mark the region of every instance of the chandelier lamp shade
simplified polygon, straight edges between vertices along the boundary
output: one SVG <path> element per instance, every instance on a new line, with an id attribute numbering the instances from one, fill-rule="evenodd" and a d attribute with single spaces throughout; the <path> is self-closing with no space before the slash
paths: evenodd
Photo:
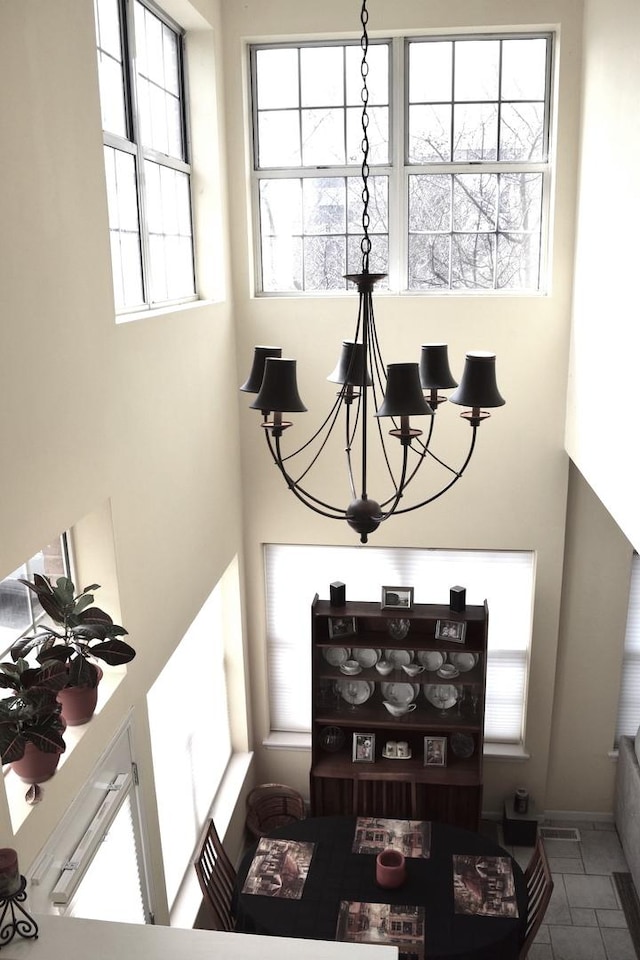
<path id="1" fill-rule="evenodd" d="M 423 344 L 420 361 L 384 364 L 373 309 L 373 287 L 386 275 L 369 272 L 369 167 L 367 63 L 367 0 L 363 0 L 361 9 L 362 143 L 362 272 L 345 276 L 358 289 L 358 312 L 353 339 L 343 341 L 336 366 L 326 379 L 339 388 L 319 428 L 295 449 L 283 451 L 282 437 L 294 423 L 282 416 L 307 412 L 297 388 L 296 360 L 283 357 L 280 346 L 256 346 L 251 371 L 241 390 L 256 395 L 250 408 L 261 411 L 263 429 L 269 451 L 288 488 L 307 508 L 325 517 L 345 522 L 359 535 L 362 543 L 387 519 L 423 508 L 444 494 L 462 478 L 474 452 L 478 427 L 490 415 L 488 410 L 505 404 L 496 382 L 495 353 L 468 352 L 459 385 L 450 370 L 446 343 Z M 448 402 L 467 408 L 459 414 L 472 427 L 469 445 L 460 465 L 453 467 L 432 450 L 436 420 L 447 398 L 441 391 L 451 391 Z M 335 455 L 327 443 L 335 430 L 340 432 L 351 502 L 335 506 L 311 491 L 311 470 L 320 458 Z M 445 479 L 428 496 L 417 492 L 418 474 L 429 473 L 426 464 Z M 367 485 L 375 469 L 376 483 L 385 482 L 386 494 L 379 500 L 371 499 Z M 426 430 L 416 427 L 414 418 L 426 418 Z M 387 432 L 383 422 L 390 421 L 391 427 Z M 387 474 L 384 481 L 377 474 Z"/>

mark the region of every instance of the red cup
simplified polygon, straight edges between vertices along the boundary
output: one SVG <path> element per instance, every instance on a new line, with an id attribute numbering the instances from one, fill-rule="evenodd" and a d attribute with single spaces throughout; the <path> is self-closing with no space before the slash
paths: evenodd
<path id="1" fill-rule="evenodd" d="M 395 888 L 400 886 L 406 879 L 406 875 L 405 856 L 400 852 L 392 848 L 387 848 L 377 855 L 376 862 L 376 880 L 379 886 L 386 888 Z"/>

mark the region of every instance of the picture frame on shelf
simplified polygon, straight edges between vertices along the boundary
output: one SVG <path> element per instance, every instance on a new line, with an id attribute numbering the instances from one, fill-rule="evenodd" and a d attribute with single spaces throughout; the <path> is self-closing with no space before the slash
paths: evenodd
<path id="1" fill-rule="evenodd" d="M 328 622 L 328 633 L 330 639 L 338 639 L 356 634 L 357 630 L 357 621 L 355 617 L 329 617 Z"/>
<path id="2" fill-rule="evenodd" d="M 435 639 L 459 643 L 465 643 L 466 626 L 466 622 L 462 621 L 440 620 L 436 620 Z"/>
<path id="3" fill-rule="evenodd" d="M 411 610 L 413 606 L 414 591 L 413 587 L 382 586 L 381 610 Z"/>
<path id="4" fill-rule="evenodd" d="M 424 766 L 446 766 L 447 758 L 447 738 L 443 736 L 424 736 Z"/>
<path id="5" fill-rule="evenodd" d="M 354 733 L 352 745 L 352 762 L 375 762 L 375 734 L 371 733 Z"/>

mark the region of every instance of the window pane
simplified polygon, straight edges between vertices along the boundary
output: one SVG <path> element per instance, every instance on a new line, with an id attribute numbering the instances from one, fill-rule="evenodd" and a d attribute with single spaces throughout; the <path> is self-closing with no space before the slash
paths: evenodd
<path id="1" fill-rule="evenodd" d="M 531 38 L 533 39 L 504 40 L 502 54 L 502 97 L 506 100 L 518 99 L 527 100 L 544 100 L 546 80 L 546 55 L 547 41 L 543 38 Z"/>
<path id="2" fill-rule="evenodd" d="M 367 54 L 367 61 L 369 68 L 367 79 L 367 84 L 369 95 L 369 106 L 389 105 L 389 46 L 385 43 L 374 44 L 370 42 Z M 348 45 L 345 49 L 346 53 L 347 101 L 349 105 L 362 105 L 361 93 L 362 89 L 362 77 L 361 73 L 362 51 L 359 45 Z"/>
<path id="3" fill-rule="evenodd" d="M 344 77 L 344 55 L 342 46 L 332 46 L 328 47 L 310 47 L 302 48 L 300 52 L 301 102 L 301 107 L 340 106 L 345 103 Z"/>
<path id="4" fill-rule="evenodd" d="M 340 232 L 346 233 L 346 186 L 344 178 L 308 178 L 303 180 L 303 202 L 304 234 L 326 234 Z"/>
<path id="5" fill-rule="evenodd" d="M 454 138 L 453 161 L 465 162 L 481 160 L 492 160 L 497 158 L 497 119 L 498 115 L 497 104 L 455 104 L 454 109 Z"/>
<path id="6" fill-rule="evenodd" d="M 414 175 L 409 178 L 409 228 L 410 232 L 429 231 L 444 231 L 448 232 L 451 228 L 452 205 L 451 192 L 452 178 L 448 175 Z"/>
<path id="7" fill-rule="evenodd" d="M 449 287 L 450 261 L 450 236 L 427 235 L 409 235 L 409 268 L 408 287 L 413 290 L 445 289 Z"/>
<path id="8" fill-rule="evenodd" d="M 453 178 L 453 231 L 472 231 L 483 232 L 496 229 L 498 191 L 497 193 L 497 174 L 462 174 Z"/>
<path id="9" fill-rule="evenodd" d="M 431 41 L 429 42 L 413 42 L 409 44 L 409 102 L 414 103 L 429 103 L 450 101 L 452 97 L 452 58 L 453 44 L 448 41 Z"/>
<path id="10" fill-rule="evenodd" d="M 305 237 L 303 243 L 304 253 L 305 289 L 312 290 L 322 290 L 345 289 L 345 284 L 344 276 L 346 272 L 346 236 L 314 237 Z"/>
<path id="11" fill-rule="evenodd" d="M 389 160 L 389 134 L 388 129 L 389 117 L 387 108 L 368 107 L 369 123 L 367 131 L 369 143 L 369 164 L 387 164 Z M 362 142 L 363 136 L 361 108 L 347 108 L 347 164 L 362 164 Z"/>
<path id="12" fill-rule="evenodd" d="M 303 290 L 303 269 L 302 238 L 298 236 L 284 236 L 280 237 L 264 237 L 262 243 L 262 284 L 264 292 L 276 292 L 280 291 L 291 292 Z"/>
<path id="13" fill-rule="evenodd" d="M 297 111 L 272 111 L 259 114 L 258 121 L 258 137 L 259 147 L 258 166 L 262 168 L 269 167 L 280 167 L 299 166 L 301 162 L 299 115 Z"/>
<path id="14" fill-rule="evenodd" d="M 468 41 L 455 41 L 454 97 L 458 101 L 485 101 L 498 99 L 498 91 L 500 43 L 498 40 L 472 40 Z"/>
<path id="15" fill-rule="evenodd" d="M 298 49 L 261 49 L 256 51 L 256 66 L 257 106 L 259 110 L 297 107 L 299 103 Z"/>
<path id="16" fill-rule="evenodd" d="M 371 246 L 369 257 L 369 272 L 374 273 L 388 274 L 389 268 L 388 236 L 370 236 Z M 363 236 L 350 234 L 347 239 L 347 273 L 361 273 L 363 265 L 361 243 Z M 376 290 L 388 289 L 388 283 L 386 278 L 376 284 Z"/>
<path id="17" fill-rule="evenodd" d="M 388 178 L 380 176 L 371 176 L 368 181 L 369 193 L 369 203 L 368 207 L 369 219 L 368 234 L 388 234 Z M 363 208 L 362 193 L 363 184 L 361 178 L 351 177 L 347 181 L 347 211 L 348 223 L 347 228 L 349 232 L 363 232 L 362 221 Z"/>
<path id="18" fill-rule="evenodd" d="M 136 2 L 136 43 L 140 54 L 136 60 L 138 104 L 142 145 L 183 160 L 185 156 L 182 132 L 178 48 L 178 37 L 161 20 L 140 4 Z"/>
<path id="19" fill-rule="evenodd" d="M 114 286 L 114 293 L 117 308 L 137 306 L 143 302 L 142 287 L 142 271 L 135 166 L 135 160 L 132 155 L 105 146 L 105 163 Z"/>
<path id="20" fill-rule="evenodd" d="M 436 161 L 441 161 L 445 162 L 451 159 L 451 105 L 430 105 L 424 106 L 416 105 L 409 108 L 409 163 L 424 163 Z"/>
<path id="21" fill-rule="evenodd" d="M 520 103 L 516 104 L 503 104 L 501 114 L 500 139 L 500 159 L 511 161 L 535 161 L 543 158 L 543 144 L 544 103 Z"/>
<path id="22" fill-rule="evenodd" d="M 318 109 L 316 110 L 303 110 L 301 115 L 302 127 L 302 163 L 306 166 L 333 165 L 343 165 L 345 161 L 345 125 L 344 109 Z"/>
<path id="23" fill-rule="evenodd" d="M 145 185 L 148 217 L 151 276 L 151 299 L 155 302 L 188 297 L 194 295 L 193 263 L 192 254 L 186 255 L 186 250 L 192 250 L 189 186 L 188 174 L 147 161 L 145 165 Z"/>
<path id="24" fill-rule="evenodd" d="M 34 594 L 25 586 L 17 581 L 21 579 L 32 579 L 35 573 L 56 579 L 68 573 L 63 545 L 63 538 L 59 537 L 50 544 L 46 546 L 0 582 L 0 659 L 4 658 L 4 653 L 22 634 L 27 632 L 43 615 L 43 609 Z"/>
<path id="25" fill-rule="evenodd" d="M 500 233 L 498 237 L 497 272 L 497 288 L 504 289 L 536 290 L 539 284 L 540 252 L 540 233 L 516 233 L 504 234 Z"/>
<path id="26" fill-rule="evenodd" d="M 542 175 L 529 173 L 514 173 L 500 175 L 499 216 L 499 229 L 506 231 L 516 230 L 539 231 L 541 220 L 542 192 Z"/>
<path id="27" fill-rule="evenodd" d="M 121 36 L 118 0 L 96 0 L 97 28 L 97 37 L 98 47 L 120 63 L 121 60 Z"/>
<path id="28" fill-rule="evenodd" d="M 492 234 L 454 234 L 452 238 L 451 253 L 451 288 L 466 288 L 470 289 L 485 288 L 492 288 L 494 284 L 494 275 L 496 236 Z"/>
<path id="29" fill-rule="evenodd" d="M 99 75 L 100 97 L 103 129 L 122 136 L 127 135 L 122 65 L 105 54 L 99 51 Z"/>

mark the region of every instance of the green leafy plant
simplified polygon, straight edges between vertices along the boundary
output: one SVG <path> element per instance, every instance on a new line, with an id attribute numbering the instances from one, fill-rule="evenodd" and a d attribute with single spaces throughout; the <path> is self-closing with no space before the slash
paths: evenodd
<path id="1" fill-rule="evenodd" d="M 65 726 L 61 718 L 61 706 L 57 699 L 57 694 L 67 683 L 67 671 L 64 663 L 52 661 L 38 668 L 30 667 L 27 661 L 21 658 L 14 663 L 0 663 L 0 688 L 13 690 L 12 695 L 0 700 L 0 756 L 3 764 L 20 760 L 24 755 L 27 742 L 33 743 L 35 747 L 46 753 L 63 753 L 66 747 L 63 736 Z"/>
<path id="2" fill-rule="evenodd" d="M 74 582 L 68 577 L 59 577 L 54 585 L 48 577 L 35 574 L 32 582 L 24 579 L 20 581 L 36 595 L 44 611 L 53 622 L 38 625 L 33 633 L 18 640 L 11 648 L 11 655 L 14 661 L 27 656 L 34 649 L 38 650 L 36 658 L 41 664 L 53 660 L 68 665 L 67 686 L 97 686 L 100 674 L 91 659 L 99 659 L 112 666 L 128 663 L 135 657 L 135 650 L 120 638 L 127 634 L 127 629 L 114 623 L 108 614 L 94 605 L 93 591 L 99 589 L 99 584 L 91 584 L 76 595 Z"/>

